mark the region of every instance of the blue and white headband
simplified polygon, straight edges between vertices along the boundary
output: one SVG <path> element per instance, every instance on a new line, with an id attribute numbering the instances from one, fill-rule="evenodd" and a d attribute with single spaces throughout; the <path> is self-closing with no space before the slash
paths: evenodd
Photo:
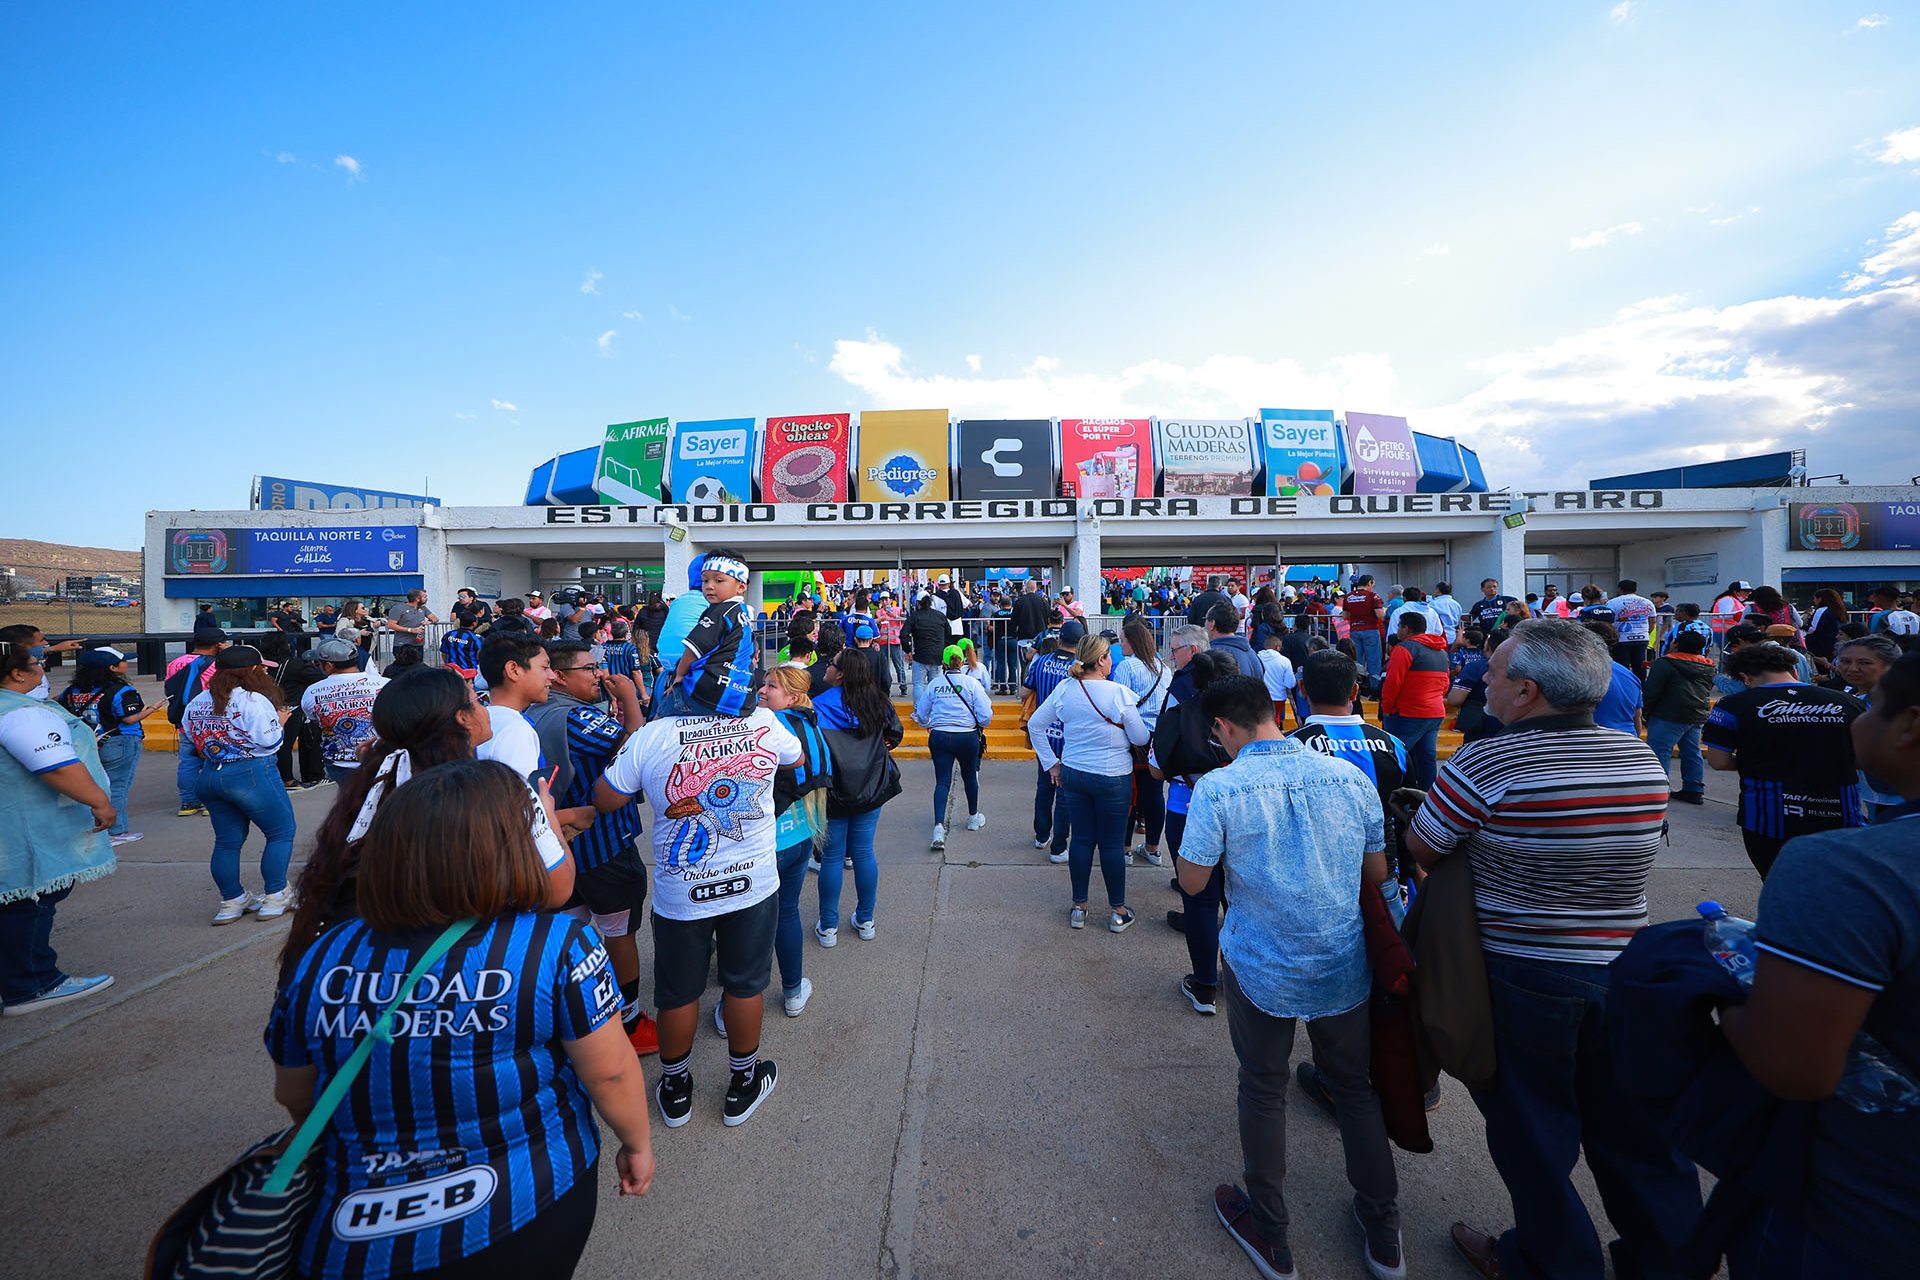
<path id="1" fill-rule="evenodd" d="M 749 567 L 742 561 L 725 557 L 709 555 L 702 566 L 702 572 L 720 573 L 734 578 L 744 585 L 749 581 Z"/>

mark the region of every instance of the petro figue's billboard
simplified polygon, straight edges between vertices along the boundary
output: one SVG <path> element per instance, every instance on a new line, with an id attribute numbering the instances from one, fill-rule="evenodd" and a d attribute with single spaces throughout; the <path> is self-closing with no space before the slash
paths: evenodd
<path id="1" fill-rule="evenodd" d="M 1378 494 L 1410 494 L 1416 491 L 1420 473 L 1418 458 L 1411 429 L 1405 417 L 1349 412 L 1345 415 L 1347 456 L 1353 471 L 1353 491 L 1355 495 Z"/>

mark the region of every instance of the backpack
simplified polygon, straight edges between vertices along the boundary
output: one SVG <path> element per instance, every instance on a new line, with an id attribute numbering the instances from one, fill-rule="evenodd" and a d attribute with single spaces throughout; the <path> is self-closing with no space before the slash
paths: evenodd
<path id="1" fill-rule="evenodd" d="M 199 691 L 198 683 L 202 674 L 214 661 L 211 655 L 196 658 L 166 680 L 163 688 L 167 698 L 167 718 L 171 724 L 178 726 L 182 723 L 186 706 Z"/>

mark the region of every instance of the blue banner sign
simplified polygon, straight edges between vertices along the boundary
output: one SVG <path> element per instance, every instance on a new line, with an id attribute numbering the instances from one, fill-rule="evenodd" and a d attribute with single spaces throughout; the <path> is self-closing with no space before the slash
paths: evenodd
<path id="1" fill-rule="evenodd" d="M 169 531 L 165 574 L 169 576 L 275 576 L 418 573 L 418 529 L 413 526 L 179 529 Z"/>
<path id="2" fill-rule="evenodd" d="M 677 422 L 674 429 L 669 484 L 674 502 L 701 504 L 722 503 L 744 503 L 752 501 L 752 447 L 756 424 L 753 418 Z"/>
<path id="3" fill-rule="evenodd" d="M 252 498 L 252 510 L 353 510 L 387 508 L 416 508 L 427 504 L 440 505 L 439 500 L 430 496 L 333 485 L 315 482 L 263 476 L 256 478 Z"/>

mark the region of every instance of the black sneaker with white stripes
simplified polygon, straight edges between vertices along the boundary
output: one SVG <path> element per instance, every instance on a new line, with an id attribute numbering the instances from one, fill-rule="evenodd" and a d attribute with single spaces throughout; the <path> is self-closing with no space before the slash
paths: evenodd
<path id="1" fill-rule="evenodd" d="M 687 1123 L 690 1118 L 692 1103 L 692 1079 L 690 1073 L 683 1072 L 673 1075 L 664 1075 L 656 1087 L 656 1099 L 664 1124 L 670 1128 L 679 1127 Z"/>
<path id="2" fill-rule="evenodd" d="M 733 1072 L 724 1102 L 723 1121 L 728 1127 L 738 1126 L 750 1118 L 775 1087 L 777 1076 L 775 1064 L 768 1060 L 759 1060 L 751 1072 Z"/>

